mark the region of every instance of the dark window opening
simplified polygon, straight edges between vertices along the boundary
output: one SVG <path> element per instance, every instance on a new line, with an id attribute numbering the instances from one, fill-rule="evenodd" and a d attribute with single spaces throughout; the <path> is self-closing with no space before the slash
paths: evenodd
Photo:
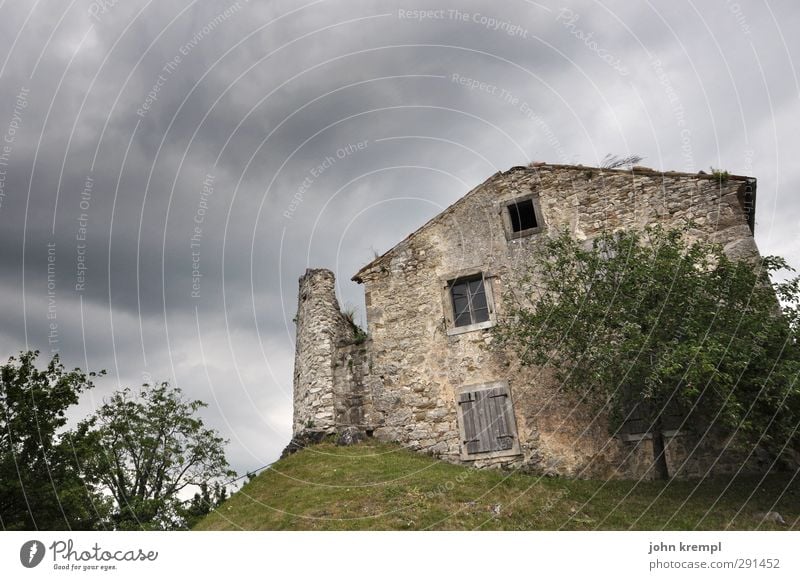
<path id="1" fill-rule="evenodd" d="M 489 320 L 489 310 L 482 276 L 458 279 L 451 282 L 450 289 L 453 307 L 453 320 L 456 327 L 471 325 Z"/>
<path id="2" fill-rule="evenodd" d="M 530 199 L 507 205 L 511 221 L 512 231 L 516 233 L 537 227 L 537 223 L 533 201 Z"/>

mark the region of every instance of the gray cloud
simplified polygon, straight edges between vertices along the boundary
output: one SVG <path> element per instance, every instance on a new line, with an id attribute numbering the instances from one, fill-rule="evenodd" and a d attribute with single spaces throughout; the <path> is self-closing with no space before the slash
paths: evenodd
<path id="1" fill-rule="evenodd" d="M 553 6 L 518 0 L 501 4 L 480 1 L 435 5 L 417 2 L 331 0 L 302 8 L 293 2 L 171 3 L 121 2 L 92 18 L 89 3 L 38 5 L 23 28 L 30 5 L 2 5 L 0 47 L 8 59 L 0 80 L 0 138 L 11 137 L 0 202 L 0 347 L 9 355 L 28 345 L 45 352 L 56 346 L 68 366 L 107 368 L 110 373 L 80 407 L 87 411 L 115 386 L 168 378 L 209 404 L 206 419 L 231 439 L 230 453 L 238 470 L 252 469 L 274 458 L 289 438 L 296 283 L 306 266 L 325 266 L 337 271 L 340 300 L 363 312 L 361 289 L 348 279 L 377 252 L 386 250 L 495 171 L 536 160 L 594 165 L 607 153 L 638 153 L 657 169 L 707 170 L 710 165 L 760 178 L 757 239 L 764 253 L 780 254 L 800 266 L 797 148 L 797 45 L 788 41 L 799 12 L 788 1 L 757 10 L 747 4 L 719 3 L 711 6 L 570 2 Z M 54 249 L 53 296 L 48 296 L 48 249 Z M 442 10 L 420 22 L 410 10 Z M 193 270 L 201 272 L 198 296 L 192 296 Z M 77 275 L 81 255 L 86 268 L 83 283 Z M 57 342 L 50 344 L 51 322 L 57 323 Z"/>

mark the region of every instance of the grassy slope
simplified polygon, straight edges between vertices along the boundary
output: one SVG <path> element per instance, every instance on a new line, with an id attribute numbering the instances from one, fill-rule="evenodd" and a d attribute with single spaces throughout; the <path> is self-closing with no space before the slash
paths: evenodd
<path id="1" fill-rule="evenodd" d="M 800 477 L 790 483 L 791 475 L 770 475 L 761 485 L 758 478 L 737 478 L 725 492 L 729 480 L 709 480 L 697 487 L 697 482 L 609 482 L 547 478 L 489 470 L 476 470 L 448 464 L 389 445 L 367 442 L 350 448 L 324 444 L 306 449 L 274 464 L 272 468 L 257 476 L 194 529 L 203 530 L 300 530 L 471 529 L 531 530 L 536 529 L 757 529 L 760 520 L 756 513 L 775 509 L 785 518 L 787 526 L 764 522 L 759 529 L 798 529 Z"/>

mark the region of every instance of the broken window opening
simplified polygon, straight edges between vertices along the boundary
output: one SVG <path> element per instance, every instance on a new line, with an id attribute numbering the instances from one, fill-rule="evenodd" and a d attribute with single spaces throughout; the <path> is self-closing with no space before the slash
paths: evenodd
<path id="1" fill-rule="evenodd" d="M 533 201 L 528 199 L 510 204 L 507 207 L 511 221 L 512 232 L 517 233 L 538 227 Z"/>

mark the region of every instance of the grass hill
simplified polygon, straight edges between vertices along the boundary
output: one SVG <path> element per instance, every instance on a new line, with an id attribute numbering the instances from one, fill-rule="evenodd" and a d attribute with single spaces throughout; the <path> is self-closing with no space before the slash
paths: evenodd
<path id="1" fill-rule="evenodd" d="M 652 482 L 572 480 L 490 470 L 477 470 L 449 464 L 395 446 L 371 441 L 350 447 L 338 447 L 328 442 L 307 448 L 276 463 L 249 482 L 194 528 L 200 530 L 385 530 L 458 529 L 505 530 L 712 529 L 800 529 L 800 479 L 786 473 L 765 477 L 744 477 L 695 481 Z M 764 519 L 765 512 L 778 511 L 786 521 L 785 525 Z"/>

